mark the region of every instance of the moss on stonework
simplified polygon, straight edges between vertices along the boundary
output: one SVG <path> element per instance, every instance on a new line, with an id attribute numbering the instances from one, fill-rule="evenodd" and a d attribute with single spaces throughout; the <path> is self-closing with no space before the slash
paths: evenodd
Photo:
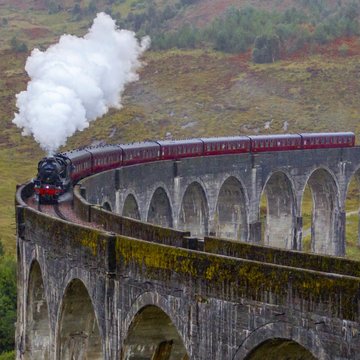
<path id="1" fill-rule="evenodd" d="M 116 257 L 119 265 L 126 267 L 137 268 L 140 273 L 147 278 L 167 281 L 172 274 L 176 273 L 178 278 L 185 280 L 191 278 L 195 281 L 199 281 L 210 291 L 217 292 L 215 296 L 224 297 L 230 300 L 231 294 L 236 294 L 236 297 L 243 296 L 256 300 L 263 301 L 266 295 L 270 293 L 275 296 L 280 303 L 286 304 L 289 295 L 303 300 L 310 309 L 319 304 L 324 304 L 326 312 L 330 312 L 334 316 L 352 320 L 358 319 L 358 303 L 360 284 L 360 279 L 344 276 L 340 277 L 317 272 L 227 257 L 191 251 L 185 249 L 166 246 L 123 237 L 117 237 L 116 246 Z"/>
<path id="2" fill-rule="evenodd" d="M 322 312 L 332 316 L 355 321 L 359 321 L 359 310 L 360 278 L 327 274 L 315 271 L 257 261 L 188 250 L 180 247 L 169 246 L 122 236 L 115 236 L 115 248 L 107 247 L 109 234 L 56 219 L 24 207 L 25 235 L 27 239 L 65 256 L 69 253 L 79 257 L 79 267 L 83 254 L 98 266 L 106 263 L 106 259 L 115 259 L 117 272 L 122 273 L 131 272 L 135 278 L 139 276 L 143 279 L 174 283 L 178 286 L 188 286 L 189 280 L 200 296 L 207 297 L 214 297 L 231 301 L 244 297 L 260 301 L 271 302 L 281 305 L 293 301 L 294 305 L 304 310 Z M 168 234 L 166 229 L 163 234 Z"/>
<path id="3" fill-rule="evenodd" d="M 52 246 L 63 248 L 66 244 L 78 248 L 87 249 L 90 254 L 94 257 L 98 256 L 99 252 L 104 255 L 106 244 L 104 237 L 104 233 L 96 230 L 61 221 L 43 214 L 39 214 L 28 208 L 24 208 L 24 220 L 31 228 L 33 233 L 37 235 L 42 242 L 47 239 L 51 241 Z"/>
<path id="4" fill-rule="evenodd" d="M 205 251 L 214 254 L 224 255 L 270 263 L 324 272 L 342 274 L 351 276 L 360 277 L 360 262 L 333 256 L 314 254 L 310 254 L 297 251 L 292 251 L 245 243 L 222 239 L 210 238 L 205 238 Z"/>

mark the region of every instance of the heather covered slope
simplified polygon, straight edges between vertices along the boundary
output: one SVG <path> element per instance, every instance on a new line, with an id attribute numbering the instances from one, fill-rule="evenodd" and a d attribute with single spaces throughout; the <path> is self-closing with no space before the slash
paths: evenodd
<path id="1" fill-rule="evenodd" d="M 125 92 L 123 109 L 119 111 L 111 110 L 107 115 L 93 123 L 90 128 L 72 137 L 65 148 L 70 148 L 102 142 L 114 143 L 148 139 L 262 133 L 341 130 L 354 131 L 359 135 L 360 102 L 359 79 L 360 38 L 356 36 L 338 38 L 323 44 L 311 44 L 289 54 L 283 54 L 280 60 L 270 64 L 254 64 L 251 58 L 251 49 L 241 53 L 215 52 L 207 42 L 196 49 L 171 49 L 164 51 L 148 51 L 143 59 L 146 64 L 140 72 L 140 80 L 130 85 Z M 54 10 L 51 1 L 1 1 L 0 71 L 2 75 L 0 79 L 0 164 L 2 184 L 0 190 L 3 205 L 0 209 L 0 223 L 1 237 L 7 251 L 14 254 L 13 192 L 16 184 L 34 176 L 36 163 L 43 154 L 33 139 L 21 137 L 20 132 L 11 122 L 15 110 L 15 94 L 25 89 L 28 79 L 24 70 L 24 65 L 30 49 L 37 47 L 44 48 L 58 40 L 59 36 L 65 32 L 80 35 L 85 33 L 96 10 L 107 10 L 116 18 L 129 19 L 129 13 L 139 14 L 146 10 L 147 3 L 139 1 L 112 1 L 96 2 L 96 9 L 91 8 L 92 1 L 64 1 L 60 3 L 61 7 Z M 207 23 L 223 11 L 224 5 L 257 6 L 264 10 L 270 10 L 270 3 L 275 10 L 282 11 L 294 5 L 307 10 L 306 1 L 245 1 L 239 2 L 207 0 L 189 1 L 184 0 L 174 16 L 163 24 L 172 30 L 192 19 L 191 15 Z M 179 1 L 159 1 L 154 2 L 160 10 Z M 327 0 L 326 5 L 335 6 L 338 2 Z M 74 10 L 77 3 L 81 9 L 81 16 Z M 20 49 L 23 42 L 29 50 Z M 133 21 L 128 21 L 129 26 L 134 25 Z"/>

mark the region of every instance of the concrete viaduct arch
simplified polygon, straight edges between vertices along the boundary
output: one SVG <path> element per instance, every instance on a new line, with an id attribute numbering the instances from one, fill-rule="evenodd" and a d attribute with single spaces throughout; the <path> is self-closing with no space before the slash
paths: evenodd
<path id="1" fill-rule="evenodd" d="M 248 241 L 248 215 L 247 211 L 248 201 L 246 190 L 240 181 L 235 176 L 229 176 L 222 184 L 218 193 L 215 213 L 214 217 L 213 232 L 222 237 L 236 239 L 242 241 Z"/>
<path id="2" fill-rule="evenodd" d="M 26 329 L 25 348 L 25 359 L 33 359 L 37 358 L 46 359 L 50 359 L 50 351 L 51 339 L 49 315 L 47 298 L 45 292 L 42 272 L 38 261 L 34 260 L 30 266 L 29 278 L 27 290 L 27 299 L 26 304 L 27 308 L 26 315 L 26 321 L 27 325 Z"/>
<path id="3" fill-rule="evenodd" d="M 62 298 L 58 323 L 58 331 L 57 348 L 58 358 L 63 359 L 79 359 L 83 358 L 95 360 L 100 360 L 104 358 L 103 349 L 103 342 L 100 333 L 98 323 L 90 296 L 83 282 L 78 279 L 73 279 L 67 286 Z"/>
<path id="4" fill-rule="evenodd" d="M 147 357 L 155 356 L 157 352 L 163 356 L 170 352 L 172 353 L 172 359 L 188 360 L 189 357 L 184 334 L 183 335 L 181 329 L 185 328 L 180 317 L 175 314 L 170 304 L 165 297 L 156 293 L 146 292 L 138 297 L 132 305 L 123 323 L 121 330 L 122 336 L 121 352 L 120 357 L 121 360 L 130 359 L 129 353 L 133 355 L 137 352 L 136 348 L 140 344 L 141 348 L 146 348 Z"/>
<path id="5" fill-rule="evenodd" d="M 155 224 L 166 227 L 173 227 L 173 219 L 172 208 L 170 202 L 169 197 L 166 191 L 163 187 L 158 187 L 154 192 L 150 203 L 147 218 L 147 222 Z"/>
<path id="6" fill-rule="evenodd" d="M 292 249 L 296 249 L 296 239 L 294 239 L 295 227 L 295 217 L 296 205 L 294 193 L 294 184 L 287 173 L 280 171 L 274 171 L 266 181 L 262 193 L 266 195 L 267 209 L 266 220 L 264 232 L 264 244 L 281 248 Z"/>
<path id="7" fill-rule="evenodd" d="M 270 322 L 260 327 L 247 336 L 235 354 L 232 360 L 238 360 L 242 359 L 249 360 L 265 358 L 272 360 L 277 359 L 272 357 L 271 352 L 280 346 L 282 355 L 290 360 L 294 360 L 300 358 L 310 360 L 321 359 L 326 360 L 331 359 L 320 339 L 317 335 L 310 331 L 301 327 L 295 327 L 290 322 L 279 320 L 281 321 Z"/>
<path id="8" fill-rule="evenodd" d="M 17 224 L 18 273 L 20 292 L 16 338 L 16 351 L 18 359 L 30 359 L 33 352 L 44 358 L 59 360 L 64 357 L 99 359 L 108 360 L 126 356 L 147 328 L 155 327 L 149 334 L 151 341 L 139 347 L 139 355 L 167 354 L 174 349 L 183 359 L 252 359 L 253 355 L 269 346 L 297 346 L 316 358 L 323 360 L 356 358 L 360 351 L 358 337 L 360 333 L 360 267 L 350 261 L 333 257 L 303 254 L 243 243 L 259 243 L 261 231 L 259 207 L 262 192 L 268 195 L 268 224 L 265 231 L 270 246 L 301 249 L 302 225 L 301 207 L 304 190 L 308 183 L 312 191 L 315 205 L 313 226 L 315 251 L 341 255 L 344 250 L 345 199 L 350 179 L 359 176 L 360 149 L 301 152 L 297 157 L 287 153 L 213 157 L 148 164 L 109 171 L 84 180 L 81 185 L 86 201 L 75 199 L 78 215 L 87 222 L 97 219 L 109 219 L 100 230 L 53 218 L 28 207 L 24 202 L 18 201 Z M 216 234 L 244 241 L 232 242 L 212 237 L 195 243 L 183 233 L 121 218 L 117 214 L 130 214 L 138 210 L 138 219 L 169 222 L 168 210 L 175 228 L 195 227 L 192 235 Z M 111 227 L 118 216 L 119 229 L 136 230 L 132 233 L 114 232 Z M 317 229 L 325 224 L 330 230 L 323 235 Z M 101 210 L 106 201 L 114 213 Z M 81 313 L 83 321 L 78 321 L 73 312 Z M 158 328 L 152 321 L 153 316 L 160 319 Z M 239 244 L 245 252 L 238 255 Z M 42 329 L 35 335 L 34 328 Z M 228 253 L 222 252 L 226 245 Z M 280 243 L 276 242 L 285 233 Z"/>

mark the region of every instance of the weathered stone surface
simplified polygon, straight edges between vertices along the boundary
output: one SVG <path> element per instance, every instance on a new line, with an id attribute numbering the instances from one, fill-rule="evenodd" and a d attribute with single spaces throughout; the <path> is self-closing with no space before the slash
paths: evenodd
<path id="1" fill-rule="evenodd" d="M 359 173 L 360 148 L 341 150 L 322 150 L 272 154 L 228 156 L 149 164 L 111 171 L 86 179 L 82 185 L 88 202 L 100 205 L 95 207 L 75 195 L 74 208 L 83 219 L 103 223 L 105 231 L 95 230 L 55 219 L 23 206 L 17 207 L 18 299 L 18 315 L 16 337 L 16 359 L 161 359 L 232 360 L 264 358 L 262 353 L 282 348 L 288 351 L 289 359 L 297 359 L 290 354 L 295 351 L 305 359 L 360 359 L 360 271 L 357 263 L 316 255 L 306 256 L 298 253 L 258 246 L 252 246 L 250 242 L 259 242 L 260 227 L 259 205 L 262 192 L 267 192 L 273 206 L 269 211 L 268 218 L 274 223 L 266 228 L 267 244 L 301 250 L 301 199 L 307 182 L 315 194 L 315 211 L 313 229 L 315 235 L 314 250 L 332 254 L 342 254 L 344 250 L 344 206 L 348 182 Z M 184 233 L 121 217 L 129 195 L 135 199 L 140 219 L 182 228 L 192 224 L 188 229 L 198 235 L 211 233 L 246 240 L 247 244 L 206 237 L 204 244 Z M 323 236 L 318 226 L 325 226 L 329 229 Z M 112 213 L 100 209 L 106 205 L 116 212 Z"/>
<path id="2" fill-rule="evenodd" d="M 82 182 L 88 201 L 102 206 L 106 204 L 116 213 L 161 225 L 171 224 L 176 229 L 190 231 L 192 236 L 214 235 L 289 249 L 302 250 L 302 200 L 306 184 L 310 187 L 314 201 L 311 247 L 314 252 L 341 256 L 345 254 L 345 201 L 349 183 L 353 177 L 360 177 L 360 147 L 342 149 L 327 149 L 233 155 L 184 159 L 180 161 L 167 161 L 128 167 L 100 174 L 86 179 Z M 260 200 L 263 193 L 267 195 L 268 202 L 265 229 L 261 230 L 260 215 Z"/>

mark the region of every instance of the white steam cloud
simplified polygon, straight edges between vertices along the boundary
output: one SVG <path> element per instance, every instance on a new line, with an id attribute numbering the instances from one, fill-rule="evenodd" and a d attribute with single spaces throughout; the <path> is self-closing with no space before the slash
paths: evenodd
<path id="1" fill-rule="evenodd" d="M 19 127 L 23 129 L 22 135 L 32 135 L 42 148 L 50 154 L 54 153 L 58 148 L 66 143 L 67 138 L 74 134 L 77 130 L 81 131 L 89 126 L 89 122 L 105 114 L 110 107 L 121 108 L 121 95 L 126 84 L 138 79 L 137 71 L 141 65 L 139 57 L 150 45 L 150 37 L 144 37 L 139 44 L 133 32 L 125 30 L 119 30 L 111 17 L 99 12 L 87 34 L 82 38 L 70 35 L 63 35 L 57 44 L 51 46 L 44 52 L 34 48 L 24 67 L 31 79 L 28 84 L 27 90 L 17 94 L 17 105 L 19 112 L 12 121 Z"/>

